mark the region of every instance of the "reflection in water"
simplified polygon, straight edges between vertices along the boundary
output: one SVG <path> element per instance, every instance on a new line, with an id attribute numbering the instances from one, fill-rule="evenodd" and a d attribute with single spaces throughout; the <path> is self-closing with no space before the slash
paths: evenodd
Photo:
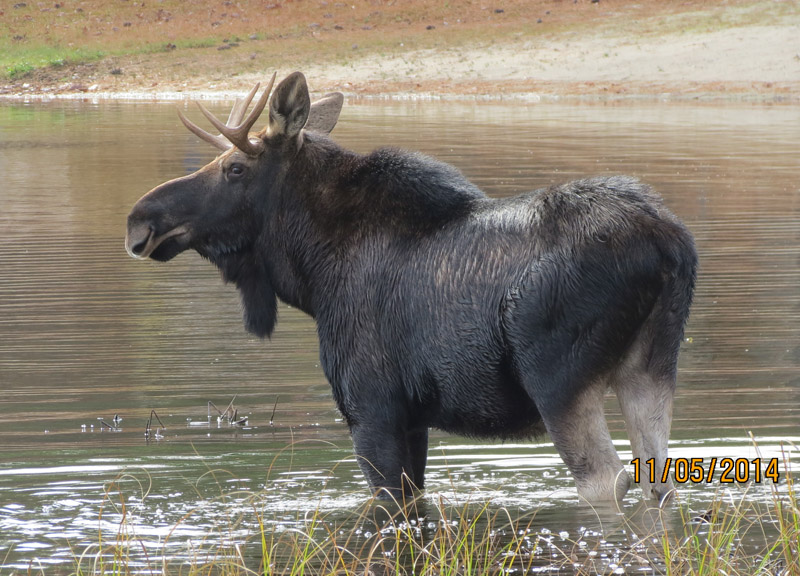
<path id="1" fill-rule="evenodd" d="M 187 559 L 187 542 L 213 542 L 216 531 L 225 529 L 227 541 L 253 541 L 260 518 L 277 532 L 303 524 L 306 511 L 323 510 L 332 524 L 348 525 L 367 494 L 344 425 L 333 407 L 328 386 L 319 370 L 314 322 L 283 305 L 276 334 L 267 343 L 250 338 L 242 328 L 237 297 L 198 256 L 186 254 L 167 265 L 132 261 L 122 249 L 126 214 L 137 198 L 152 186 L 195 169 L 212 158 L 213 151 L 182 128 L 170 104 L 62 102 L 0 105 L 0 263 L 0 380 L 3 394 L 0 403 L 0 563 L 21 567 L 32 561 L 70 565 L 76 552 L 120 532 L 121 501 L 127 502 L 125 525 L 150 554 Z M 347 105 L 334 135 L 339 142 L 362 152 L 384 143 L 422 151 L 454 164 L 491 194 L 504 196 L 586 175 L 618 173 L 635 174 L 655 187 L 695 234 L 702 259 L 698 291 L 682 354 L 671 449 L 675 458 L 756 457 L 746 433 L 752 431 L 765 458 L 779 455 L 783 439 L 799 440 L 800 402 L 800 188 L 800 117 L 792 107 L 651 105 L 593 106 L 404 103 Z M 619 549 L 633 550 L 631 530 L 581 504 L 565 468 L 548 441 L 526 445 L 478 443 L 434 433 L 431 443 L 428 502 L 433 508 L 440 499 L 458 506 L 491 501 L 531 520 L 537 535 L 552 534 L 552 545 L 597 546 L 599 562 L 608 569 Z M 247 427 L 208 421 L 208 401 L 225 407 L 234 395 Z M 631 458 L 615 400 L 608 399 L 609 421 L 623 460 Z M 684 485 L 684 496 L 701 510 L 721 485 Z M 145 440 L 144 426 L 154 408 L 166 426 L 161 440 Z M 552 561 L 541 539 L 530 544 L 538 566 Z M 752 486 L 748 498 L 768 499 L 768 486 Z M 124 418 L 120 431 L 103 427 L 117 412 Z M 637 498 L 635 489 L 625 502 L 630 512 Z M 371 536 L 354 533 L 366 546 Z"/>

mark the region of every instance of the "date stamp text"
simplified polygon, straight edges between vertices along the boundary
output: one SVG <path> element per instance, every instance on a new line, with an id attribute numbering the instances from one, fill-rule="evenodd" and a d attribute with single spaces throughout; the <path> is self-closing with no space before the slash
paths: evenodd
<path id="1" fill-rule="evenodd" d="M 655 459 L 650 459 L 643 461 L 638 458 L 632 460 L 634 482 L 640 482 L 644 477 L 654 484 L 658 480 L 665 484 L 671 477 L 676 484 L 692 483 L 712 483 L 717 473 L 717 482 L 724 484 L 742 484 L 750 482 L 759 483 L 770 481 L 778 483 L 780 475 L 778 458 L 765 459 L 759 458 L 748 459 L 744 458 L 668 458 L 662 471 L 654 470 Z"/>

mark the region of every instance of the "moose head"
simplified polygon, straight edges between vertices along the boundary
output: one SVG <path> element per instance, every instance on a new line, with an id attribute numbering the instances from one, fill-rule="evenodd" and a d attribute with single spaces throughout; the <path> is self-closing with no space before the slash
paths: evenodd
<path id="1" fill-rule="evenodd" d="M 194 249 L 208 258 L 244 250 L 253 224 L 250 220 L 257 206 L 265 200 L 264 188 L 277 178 L 286 158 L 291 156 L 302 146 L 304 129 L 328 133 L 334 128 L 343 104 L 343 95 L 333 92 L 311 105 L 304 75 L 296 71 L 281 82 L 270 100 L 268 125 L 255 135 L 249 132 L 264 110 L 275 81 L 275 74 L 246 119 L 245 114 L 260 86 L 256 84 L 246 97 L 236 101 L 227 122 L 223 124 L 198 102 L 198 107 L 220 134 L 214 135 L 198 127 L 178 111 L 179 116 L 187 129 L 224 152 L 211 162 L 193 174 L 169 181 L 157 187 L 141 198 L 128 217 L 127 252 L 133 257 L 167 261 L 187 249 Z"/>
<path id="2" fill-rule="evenodd" d="M 236 101 L 228 119 L 224 124 L 197 102 L 200 111 L 221 134 L 216 135 L 202 129 L 178 112 L 180 119 L 191 132 L 223 152 L 195 173 L 160 184 L 141 198 L 129 214 L 125 244 L 128 254 L 134 258 L 166 261 L 191 248 L 219 267 L 226 282 L 234 282 L 242 293 L 246 328 L 259 336 L 269 335 L 275 323 L 275 297 L 267 278 L 262 259 L 254 254 L 255 245 L 263 240 L 264 218 L 269 203 L 275 201 L 269 191 L 281 187 L 288 169 L 304 142 L 304 134 L 311 132 L 329 134 L 335 126 L 343 104 L 343 94 L 330 93 L 312 104 L 304 75 L 296 71 L 280 82 L 273 93 L 274 75 L 248 115 L 244 117 L 260 86 L 256 84 L 246 97 Z M 250 131 L 269 102 L 267 126 L 255 134 Z"/>

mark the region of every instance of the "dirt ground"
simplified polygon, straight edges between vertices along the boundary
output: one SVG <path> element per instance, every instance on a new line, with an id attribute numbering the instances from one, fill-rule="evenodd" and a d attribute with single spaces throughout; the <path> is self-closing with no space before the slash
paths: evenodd
<path id="1" fill-rule="evenodd" d="M 349 95 L 409 98 L 465 97 L 483 99 L 516 98 L 532 100 L 572 97 L 585 98 L 735 99 L 799 103 L 800 99 L 800 2 L 793 0 L 664 1 L 660 0 L 534 0 L 441 2 L 429 0 L 365 0 L 347 3 L 324 0 L 287 0 L 281 3 L 203 0 L 192 4 L 209 4 L 208 10 L 152 12 L 142 0 L 138 21 L 127 15 L 98 17 L 91 42 L 120 42 L 121 30 L 141 26 L 142 41 L 150 42 L 148 50 L 127 41 L 99 60 L 46 67 L 0 81 L 0 96 L 13 97 L 62 95 L 152 98 L 215 97 L 238 93 L 277 70 L 280 76 L 296 69 L 304 71 L 314 92 L 340 90 Z M 202 27 L 208 18 L 217 35 L 208 40 Z M 49 11 L 29 14 L 27 24 L 37 18 L 52 17 Z M 180 38 L 204 38 L 202 43 L 180 45 Z M 32 42 L 35 30 L 14 36 Z M 85 20 L 86 11 L 75 13 Z"/>

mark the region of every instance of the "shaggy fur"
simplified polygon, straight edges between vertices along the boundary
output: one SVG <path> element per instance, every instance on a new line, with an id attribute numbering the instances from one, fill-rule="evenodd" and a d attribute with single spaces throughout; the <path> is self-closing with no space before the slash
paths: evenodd
<path id="1" fill-rule="evenodd" d="M 180 225 L 191 231 L 162 241 L 148 256 L 166 261 L 185 249 L 194 249 L 214 263 L 240 290 L 247 330 L 268 337 L 276 322 L 276 297 L 316 318 L 322 367 L 352 434 L 356 454 L 372 489 L 385 489 L 392 495 L 423 485 L 428 431 L 431 427 L 469 436 L 503 438 L 526 437 L 546 429 L 574 476 L 580 493 L 593 500 L 620 498 L 629 484 L 613 447 L 603 415 L 602 395 L 610 386 L 620 398 L 635 456 L 664 467 L 679 345 L 692 298 L 697 262 L 692 236 L 645 184 L 623 176 L 581 180 L 504 199 L 489 199 L 454 168 L 423 155 L 386 148 L 362 156 L 343 149 L 324 134 L 293 128 L 308 116 L 307 89 L 301 75 L 292 75 L 277 88 L 271 103 L 271 127 L 260 134 L 266 150 L 255 159 L 233 149 L 194 175 L 163 184 L 141 199 L 129 215 L 129 249 L 135 256 L 145 241 Z M 644 485 L 645 496 L 660 498 L 669 492 L 671 484 Z M 234 163 L 246 166 L 246 176 L 231 178 Z"/>

